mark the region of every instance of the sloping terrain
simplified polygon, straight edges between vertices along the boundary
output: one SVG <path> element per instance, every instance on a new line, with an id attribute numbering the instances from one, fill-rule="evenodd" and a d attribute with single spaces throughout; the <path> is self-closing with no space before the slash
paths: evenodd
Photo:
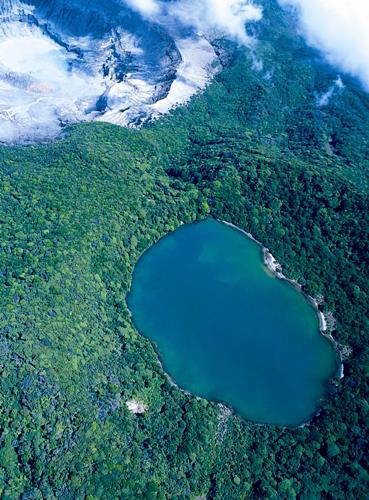
<path id="1" fill-rule="evenodd" d="M 26 1 L 10 0 L 0 5 L 0 142 L 25 142 L 55 138 L 64 125 L 80 121 L 102 120 L 125 126 L 138 125 L 152 117 L 165 113 L 175 105 L 187 102 L 192 95 L 206 86 L 217 69 L 217 55 L 208 39 L 174 21 L 169 23 L 164 19 L 154 23 L 146 19 L 119 0 L 97 1 L 56 0 L 50 1 L 32 0 Z"/>
<path id="2" fill-rule="evenodd" d="M 317 101 L 337 79 L 337 69 L 326 65 L 296 34 L 294 20 L 269 0 L 256 35 L 260 41 L 256 55 L 263 63 L 260 67 L 245 50 L 234 51 L 224 42 L 222 60 L 227 69 L 217 75 L 205 93 L 163 119 L 133 130 L 100 123 L 79 124 L 69 128 L 67 137 L 52 144 L 0 148 L 0 496 L 7 498 L 191 498 L 202 495 L 218 499 L 260 498 L 353 499 L 368 497 L 368 359 L 369 229 L 368 192 L 369 98 L 355 80 L 341 73 L 344 88 L 334 93 L 323 107 Z M 228 220 L 251 232 L 272 251 L 288 276 L 302 283 L 306 292 L 323 300 L 322 309 L 336 318 L 333 335 L 343 349 L 345 375 L 310 426 L 294 429 L 254 425 L 241 420 L 213 402 L 197 399 L 173 386 L 166 378 L 151 344 L 134 330 L 125 301 L 134 266 L 141 252 L 179 224 L 210 216 Z M 126 402 L 146 410 L 141 414 L 131 413 Z"/>

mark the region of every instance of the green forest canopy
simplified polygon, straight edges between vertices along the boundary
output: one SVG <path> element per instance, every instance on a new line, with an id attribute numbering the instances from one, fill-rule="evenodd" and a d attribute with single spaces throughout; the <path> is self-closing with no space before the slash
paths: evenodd
<path id="1" fill-rule="evenodd" d="M 317 60 L 317 55 L 294 34 L 290 21 L 270 1 L 267 27 L 261 23 L 258 49 L 266 70 L 273 68 L 273 84 L 253 69 L 247 54 L 218 42 L 225 67 L 204 95 L 194 98 L 191 105 L 137 131 L 101 124 L 78 125 L 70 129 L 67 136 L 54 144 L 0 149 L 0 248 L 0 367 L 0 495 L 4 498 L 193 498 L 202 494 L 217 499 L 260 498 L 359 498 L 368 495 L 368 460 L 367 453 L 369 420 L 368 385 L 368 187 L 369 99 L 354 82 L 347 79 L 345 92 L 323 109 L 317 108 L 313 89 L 322 88 L 336 72 Z M 274 252 L 289 277 L 297 279 L 309 294 L 324 297 L 323 310 L 332 312 L 336 320 L 335 339 L 354 352 L 345 362 L 345 375 L 310 426 L 291 430 L 243 422 L 218 405 L 185 394 L 170 383 L 160 367 L 153 346 L 133 329 L 125 301 L 134 265 L 143 251 L 182 222 L 189 222 L 210 216 L 226 219 L 251 232 Z M 133 398 L 143 401 L 149 409 L 142 416 L 131 415 L 124 402 Z"/>

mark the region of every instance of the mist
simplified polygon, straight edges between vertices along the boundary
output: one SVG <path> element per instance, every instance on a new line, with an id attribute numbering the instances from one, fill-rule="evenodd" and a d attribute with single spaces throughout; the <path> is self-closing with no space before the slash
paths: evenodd
<path id="1" fill-rule="evenodd" d="M 297 8 L 302 31 L 308 43 L 323 52 L 327 61 L 359 79 L 369 92 L 369 0 L 278 0 L 283 7 L 290 6 Z"/>
<path id="2" fill-rule="evenodd" d="M 336 80 L 333 83 L 328 89 L 327 91 L 320 95 L 316 95 L 317 106 L 320 108 L 327 106 L 331 100 L 334 95 L 339 93 L 344 89 L 344 85 L 340 76 L 338 76 Z"/>
<path id="3" fill-rule="evenodd" d="M 86 110 L 93 104 L 97 97 L 103 90 L 102 81 L 81 71 L 70 72 L 69 67 L 72 58 L 63 47 L 59 46 L 46 36 L 36 27 L 31 27 L 23 23 L 10 23 L 0 29 L 0 142 L 25 142 L 31 137 L 37 140 L 41 140 L 59 135 L 61 123 L 71 123 L 79 121 L 84 118 Z"/>
<path id="4" fill-rule="evenodd" d="M 106 0 L 106 7 L 99 3 L 69 0 L 52 2 L 52 31 L 56 31 L 57 37 L 50 36 L 50 31 L 45 28 L 42 10 L 34 0 L 24 3 L 18 0 L 8 0 L 0 6 L 0 143 L 24 143 L 51 139 L 59 135 L 63 126 L 82 121 L 96 120 L 105 121 L 123 126 L 139 126 L 146 121 L 166 113 L 175 107 L 186 103 L 197 93 L 205 89 L 221 66 L 212 43 L 214 37 L 227 37 L 246 46 L 252 45 L 253 39 L 246 32 L 246 23 L 259 21 L 262 16 L 262 9 L 250 0 Z M 106 18 L 103 31 L 97 35 L 85 30 L 81 35 L 74 22 L 76 7 L 86 18 L 97 5 Z M 140 18 L 128 15 L 129 11 L 139 14 Z M 118 10 L 108 10 L 117 6 Z M 92 22 L 87 27 L 95 27 Z"/>
<path id="5" fill-rule="evenodd" d="M 123 0 L 127 5 L 135 10 L 143 16 L 153 22 L 158 22 L 164 24 L 172 23 L 176 21 L 185 26 L 191 27 L 203 33 L 210 34 L 215 32 L 232 38 L 242 44 L 250 44 L 253 39 L 246 34 L 246 23 L 259 21 L 262 17 L 262 8 L 250 0 L 179 0 L 172 2 L 166 2 L 155 0 Z"/>

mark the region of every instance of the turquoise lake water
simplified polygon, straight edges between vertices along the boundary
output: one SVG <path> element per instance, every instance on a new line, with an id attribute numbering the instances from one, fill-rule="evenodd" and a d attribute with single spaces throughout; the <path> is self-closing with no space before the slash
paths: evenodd
<path id="1" fill-rule="evenodd" d="M 194 394 L 232 407 L 243 418 L 257 422 L 291 426 L 297 426 L 310 420 L 319 407 L 321 399 L 326 396 L 329 382 L 338 369 L 338 358 L 331 342 L 320 334 L 317 313 L 304 295 L 287 282 L 274 277 L 264 266 L 260 246 L 236 229 L 214 220 L 207 220 L 202 222 L 183 226 L 159 241 L 140 258 L 134 271 L 132 287 L 127 300 L 136 327 L 140 333 L 154 342 L 165 369 L 178 385 Z"/>

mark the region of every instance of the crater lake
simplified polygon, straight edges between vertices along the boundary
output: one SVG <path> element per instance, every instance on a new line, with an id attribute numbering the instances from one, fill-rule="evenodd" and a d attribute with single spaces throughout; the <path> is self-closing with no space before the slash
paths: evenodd
<path id="1" fill-rule="evenodd" d="M 330 382 L 337 372 L 339 365 L 338 355 L 332 342 L 321 334 L 317 312 L 306 296 L 285 280 L 278 279 L 264 265 L 261 247 L 241 231 L 218 221 L 208 220 L 183 226 L 161 239 L 140 257 L 134 271 L 132 285 L 127 301 L 135 325 L 138 331 L 154 343 L 165 370 L 179 386 L 195 395 L 227 405 L 242 417 L 255 422 L 289 426 L 297 426 L 308 422 L 318 410 L 322 400 L 327 396 Z"/>

